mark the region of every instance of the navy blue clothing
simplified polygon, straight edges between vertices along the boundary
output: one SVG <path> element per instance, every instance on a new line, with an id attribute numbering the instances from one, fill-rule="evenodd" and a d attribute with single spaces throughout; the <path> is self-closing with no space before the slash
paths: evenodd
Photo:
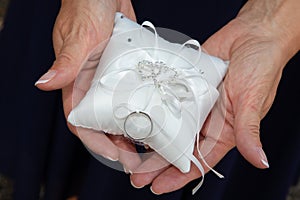
<path id="1" fill-rule="evenodd" d="M 158 196 L 152 194 L 147 187 L 137 190 L 130 185 L 129 178 L 126 174 L 109 168 L 96 160 L 88 153 L 79 140 L 67 128 L 62 108 L 61 91 L 43 92 L 34 87 L 34 83 L 51 65 L 55 58 L 52 45 L 52 30 L 60 5 L 59 0 L 46 0 L 42 1 L 34 0 L 23 1 L 19 0 L 11 0 L 3 29 L 0 34 L 0 63 L 1 71 L 0 86 L 1 92 L 0 105 L 2 109 L 0 120 L 1 125 L 0 138 L 0 172 L 14 178 L 14 199 L 29 200 L 39 199 L 40 187 L 44 187 L 44 199 L 55 200 L 65 199 L 71 195 L 79 195 L 80 199 L 87 200 L 99 199 L 104 200 L 130 199 L 161 200 L 189 200 L 193 199 L 214 200 L 250 199 L 263 200 L 284 200 L 288 189 L 296 180 L 300 167 L 300 129 L 299 125 L 300 101 L 300 90 L 297 77 L 299 73 L 300 55 L 294 57 L 285 69 L 274 104 L 270 111 L 261 124 L 261 139 L 270 164 L 270 169 L 264 170 L 257 169 L 245 161 L 234 148 L 215 168 L 224 174 L 226 178 L 221 180 L 211 173 L 207 174 L 203 187 L 193 197 L 190 192 L 197 182 L 190 183 L 183 189 L 169 194 Z M 196 1 L 184 1 L 178 0 L 168 1 L 158 0 L 144 1 L 132 0 L 139 22 L 150 20 L 156 26 L 177 30 L 196 39 L 201 43 L 235 16 L 243 4 L 244 0 L 228 1 L 215 0 L 201 1 L 201 6 L 197 6 Z"/>

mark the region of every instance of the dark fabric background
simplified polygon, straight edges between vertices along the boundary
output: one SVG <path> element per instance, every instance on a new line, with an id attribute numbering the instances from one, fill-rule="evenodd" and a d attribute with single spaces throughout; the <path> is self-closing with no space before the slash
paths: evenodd
<path id="1" fill-rule="evenodd" d="M 230 200 L 235 199 L 278 200 L 285 199 L 289 186 L 296 180 L 300 163 L 300 132 L 299 128 L 300 95 L 298 79 L 300 59 L 299 54 L 293 58 L 285 69 L 274 105 L 262 123 L 261 129 L 262 141 L 270 163 L 270 170 L 260 170 L 253 167 L 244 160 L 235 149 L 227 155 L 225 159 L 220 162 L 216 169 L 224 174 L 226 178 L 222 181 L 209 172 L 203 186 L 196 195 L 191 196 L 191 191 L 197 182 L 192 182 L 182 190 L 165 195 L 155 196 L 150 192 L 148 187 L 137 190 L 130 185 L 128 175 L 106 167 L 89 155 L 79 140 L 68 131 L 62 109 L 61 95 L 60 91 L 43 92 L 34 87 L 34 83 L 51 65 L 54 59 L 51 37 L 53 25 L 60 5 L 58 0 L 46 0 L 42 1 L 34 0 L 23 1 L 19 0 L 11 0 L 4 27 L 0 34 L 0 65 L 1 69 L 0 88 L 1 93 L 0 104 L 1 109 L 0 122 L 0 172 L 10 176 L 14 181 L 14 199 L 28 200 L 39 199 L 41 184 L 45 189 L 44 199 L 56 200 L 63 199 L 72 194 L 77 194 L 82 199 L 92 200 L 97 199 L 105 200 L 130 199 L 163 199 L 174 200 L 185 199 Z M 154 0 L 150 1 L 141 1 L 133 0 L 139 22 L 150 20 L 156 26 L 174 29 L 200 41 L 201 43 L 235 16 L 244 2 L 240 0 L 234 1 L 223 1 L 219 0 L 201 1 L 201 5 L 195 1 L 188 0 L 184 1 L 175 0 L 171 1 Z"/>

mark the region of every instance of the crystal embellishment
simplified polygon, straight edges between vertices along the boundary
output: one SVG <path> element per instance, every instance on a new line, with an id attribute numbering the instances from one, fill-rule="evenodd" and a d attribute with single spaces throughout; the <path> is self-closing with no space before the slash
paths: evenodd
<path id="1" fill-rule="evenodd" d="M 162 83 L 167 83 L 174 82 L 179 76 L 179 74 L 176 68 L 167 66 L 163 61 L 157 61 L 153 63 L 153 62 L 146 60 L 141 60 L 137 65 L 137 70 L 138 74 L 140 74 L 142 80 L 144 81 L 148 80 L 152 80 L 156 86 Z"/>

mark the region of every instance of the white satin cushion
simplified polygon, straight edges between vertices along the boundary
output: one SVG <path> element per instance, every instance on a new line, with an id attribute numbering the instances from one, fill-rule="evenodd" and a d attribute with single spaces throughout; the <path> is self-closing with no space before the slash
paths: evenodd
<path id="1" fill-rule="evenodd" d="M 204 173 L 201 165 L 193 155 L 195 140 L 204 122 L 217 99 L 219 94 L 216 89 L 222 80 L 227 70 L 227 63 L 220 59 L 201 52 L 201 48 L 197 49 L 190 47 L 199 45 L 193 39 L 184 44 L 171 43 L 160 37 L 151 23 L 145 22 L 142 26 L 126 18 L 121 13 L 117 13 L 113 33 L 102 55 L 90 88 L 83 99 L 69 114 L 68 120 L 72 125 L 102 131 L 107 133 L 125 136 L 148 145 L 184 173 L 189 172 L 192 160 Z M 144 28 L 148 25 L 152 30 Z"/>

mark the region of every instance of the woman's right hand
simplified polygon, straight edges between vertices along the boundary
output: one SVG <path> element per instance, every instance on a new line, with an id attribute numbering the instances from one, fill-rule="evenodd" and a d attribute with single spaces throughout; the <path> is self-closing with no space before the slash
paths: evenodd
<path id="1" fill-rule="evenodd" d="M 130 19 L 135 20 L 135 15 L 130 0 L 62 0 L 60 11 L 57 17 L 53 32 L 53 43 L 56 57 L 55 61 L 47 73 L 42 76 L 35 84 L 39 89 L 49 91 L 49 90 L 62 89 L 63 95 L 63 100 L 65 116 L 67 117 L 74 106 L 76 106 L 85 94 L 89 87 L 97 66 L 99 59 L 107 41 L 111 34 L 113 29 L 115 14 L 117 12 L 121 12 Z M 128 171 L 140 163 L 138 155 L 129 152 L 135 152 L 135 148 L 121 136 L 115 136 L 109 137 L 104 134 L 90 130 L 77 128 L 69 124 L 68 125 L 71 131 L 80 138 L 89 149 L 98 154 L 111 160 L 119 160 Z"/>

